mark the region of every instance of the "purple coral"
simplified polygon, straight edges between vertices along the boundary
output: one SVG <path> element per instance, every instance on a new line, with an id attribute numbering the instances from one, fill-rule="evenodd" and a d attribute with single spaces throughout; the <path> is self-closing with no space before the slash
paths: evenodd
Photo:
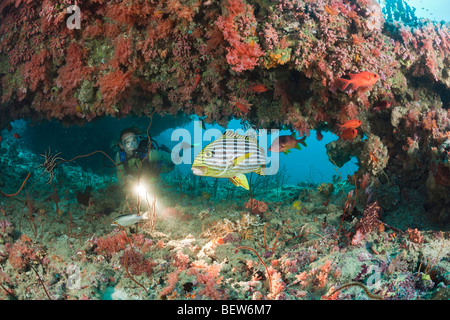
<path id="1" fill-rule="evenodd" d="M 5 220 L 0 220 L 0 232 L 3 233 L 10 233 L 11 228 L 12 230 L 12 225 L 8 220 L 4 219 Z"/>

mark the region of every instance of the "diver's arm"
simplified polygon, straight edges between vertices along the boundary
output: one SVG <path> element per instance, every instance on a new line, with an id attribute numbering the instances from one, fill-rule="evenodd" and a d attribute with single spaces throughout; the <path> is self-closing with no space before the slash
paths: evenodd
<path id="1" fill-rule="evenodd" d="M 121 187 L 124 183 L 125 169 L 123 164 L 121 163 L 119 153 L 118 154 L 117 152 L 115 161 L 116 165 L 116 174 L 118 183 Z"/>
<path id="2" fill-rule="evenodd" d="M 117 153 L 116 158 L 116 174 L 118 183 L 120 186 L 127 185 L 131 184 L 134 178 L 135 177 L 131 174 L 127 174 L 125 168 L 125 167 L 122 162 L 121 164 L 119 153 Z"/>

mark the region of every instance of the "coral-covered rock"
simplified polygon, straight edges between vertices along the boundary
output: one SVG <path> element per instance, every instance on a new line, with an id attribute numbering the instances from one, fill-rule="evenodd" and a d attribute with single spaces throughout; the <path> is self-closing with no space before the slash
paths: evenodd
<path id="1" fill-rule="evenodd" d="M 248 209 L 250 209 L 251 214 L 259 215 L 264 213 L 266 212 L 268 208 L 267 204 L 262 201 L 259 201 L 255 199 L 249 199 L 249 200 L 246 204 L 245 202 L 245 207 Z"/>
<path id="2" fill-rule="evenodd" d="M 362 122 L 354 141 L 346 141 L 344 146 L 333 142 L 327 150 L 331 160 L 340 168 L 353 155 L 361 161 L 360 175 L 367 173 L 376 176 L 388 170 L 404 177 L 406 184 L 411 182 L 403 171 L 414 172 L 417 185 L 425 184 L 430 170 L 434 172 L 427 185 L 440 184 L 443 195 L 446 190 L 446 171 L 439 164 L 433 165 L 431 148 L 439 148 L 450 130 L 449 116 L 450 74 L 447 69 L 450 58 L 449 25 L 441 23 L 415 20 L 413 24 L 395 20 L 400 14 L 386 3 L 384 17 L 377 0 L 352 1 L 334 0 L 330 2 L 301 0 L 289 1 L 224 0 L 219 2 L 190 0 L 138 1 L 113 3 L 87 0 L 79 4 L 82 15 L 79 29 L 67 27 L 66 5 L 54 0 L 40 1 L 3 1 L 0 5 L 1 20 L 0 25 L 0 129 L 13 119 L 58 119 L 66 124 L 87 122 L 99 117 L 133 115 L 195 113 L 205 121 L 226 125 L 232 117 L 240 118 L 262 128 L 273 128 L 285 125 L 302 135 L 314 128 L 340 134 L 337 124 L 356 117 Z M 359 74 L 365 71 L 377 75 L 379 80 L 371 85 L 343 91 L 339 79 L 351 74 Z M 266 88 L 263 93 L 252 90 L 257 82 Z M 417 161 L 429 166 L 415 171 Z M 443 179 L 436 179 L 436 170 L 443 173 Z M 397 162 L 405 162 L 401 169 Z"/>
<path id="3" fill-rule="evenodd" d="M 14 227 L 10 221 L 6 219 L 1 219 L 0 222 L 0 244 L 4 244 L 12 241 L 12 237 L 14 232 Z"/>

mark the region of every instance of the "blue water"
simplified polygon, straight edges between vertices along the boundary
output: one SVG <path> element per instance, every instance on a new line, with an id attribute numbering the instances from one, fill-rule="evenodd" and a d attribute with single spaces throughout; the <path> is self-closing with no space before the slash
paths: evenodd
<path id="1" fill-rule="evenodd" d="M 444 20 L 445 21 L 450 21 L 450 0 L 405 0 L 408 4 L 416 9 L 415 14 L 418 18 L 423 18 L 438 21 Z M 384 4 L 384 0 L 379 3 Z"/>
<path id="2" fill-rule="evenodd" d="M 82 127 L 75 126 L 66 128 L 58 123 L 44 124 L 30 127 L 28 122 L 21 120 L 12 122 L 13 131 L 9 132 L 5 129 L 1 132 L 4 139 L 11 139 L 16 143 L 33 149 L 36 154 L 43 154 L 48 147 L 55 152 L 62 152 L 62 156 L 67 159 L 96 150 L 101 150 L 108 152 L 123 128 L 135 123 L 128 119 L 108 119 Z M 302 182 L 313 183 L 332 182 L 333 176 L 339 174 L 345 177 L 354 173 L 358 168 L 356 159 L 354 158 L 336 171 L 336 167 L 330 162 L 326 153 L 325 145 L 330 142 L 339 138 L 333 134 L 322 131 L 323 139 L 319 142 L 316 137 L 316 131 L 312 130 L 306 139 L 307 147 L 301 146 L 301 150 L 293 149 L 287 154 L 279 153 L 279 171 L 283 170 L 286 177 L 286 183 L 295 184 Z M 171 141 L 172 132 L 177 128 L 188 130 L 194 138 L 195 125 L 198 125 L 198 118 L 186 124 L 173 128 L 169 128 L 152 137 L 160 144 L 173 148 L 179 141 Z M 110 169 L 111 164 L 107 161 L 102 161 L 102 157 L 87 157 L 89 158 L 77 160 L 76 164 L 100 174 L 113 174 L 114 170 Z M 218 136 L 226 129 L 244 129 L 239 120 L 231 120 L 226 128 L 216 125 L 205 124 L 206 130 L 213 129 L 217 129 Z M 186 174 L 191 174 L 191 164 L 182 164 L 177 167 Z M 267 145 L 263 146 L 269 158 L 272 153 L 267 151 L 271 143 L 272 136 L 268 134 Z M 142 131 L 146 130 L 147 119 L 142 119 L 139 126 Z M 289 135 L 293 132 L 288 130 L 280 130 L 278 135 Z M 20 134 L 21 139 L 17 140 L 12 136 L 16 132 Z M 166 128 L 170 125 L 172 118 L 167 118 Z M 191 163 L 197 154 L 192 151 L 191 156 Z M 204 148 L 210 141 L 202 140 Z M 40 137 L 36 136 L 39 131 Z M 197 127 L 197 132 L 201 129 Z"/>
<path id="3" fill-rule="evenodd" d="M 279 153 L 279 170 L 284 170 L 287 176 L 286 183 L 295 184 L 299 182 L 317 183 L 326 182 L 332 182 L 333 176 L 338 174 L 334 165 L 330 162 L 326 153 L 325 145 L 330 142 L 338 139 L 338 136 L 323 131 L 323 139 L 319 142 L 316 137 L 316 131 L 312 130 L 306 140 L 307 147 L 301 146 L 301 150 L 293 148 L 289 154 Z M 175 146 L 179 140 L 173 141 L 171 139 L 173 129 L 171 128 L 164 131 L 159 135 L 153 138 L 159 142 L 171 147 Z M 238 120 L 233 120 L 228 123 L 227 128 L 217 125 L 205 125 L 206 130 L 213 129 L 217 129 L 218 133 L 228 129 L 235 130 L 240 129 L 245 130 Z M 338 168 L 339 173 L 344 177 L 351 175 L 358 169 L 356 158 L 352 158 L 352 160 L 345 164 L 342 168 Z M 194 136 L 197 124 L 194 119 L 192 122 L 184 126 L 180 126 L 179 128 L 188 130 L 193 138 Z M 179 169 L 186 174 L 190 173 L 190 164 L 180 164 Z M 265 150 L 269 149 L 273 137 L 269 134 L 267 139 L 268 143 L 260 146 Z M 290 135 L 292 132 L 288 130 L 280 130 L 278 135 Z M 203 139 L 203 148 L 210 142 Z M 190 157 L 192 162 L 196 154 L 192 152 Z M 267 156 L 271 157 L 271 152 L 267 152 Z M 198 143 L 201 141 L 193 141 L 193 143 Z"/>

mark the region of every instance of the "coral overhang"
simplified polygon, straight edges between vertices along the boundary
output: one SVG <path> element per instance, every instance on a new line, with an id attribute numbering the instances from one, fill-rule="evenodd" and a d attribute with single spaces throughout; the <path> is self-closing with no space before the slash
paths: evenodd
<path id="1" fill-rule="evenodd" d="M 448 202 L 450 169 L 448 144 L 450 131 L 449 110 L 450 75 L 448 71 L 450 61 L 449 24 L 428 21 L 412 27 L 400 22 L 386 21 L 376 0 L 286 0 L 270 2 L 253 0 L 227 0 L 214 2 L 206 0 L 182 0 L 105 2 L 93 0 L 78 1 L 80 15 L 80 29 L 68 27 L 68 19 L 77 19 L 73 12 L 68 14 L 69 1 L 46 0 L 42 1 L 5 0 L 1 2 L 0 45 L 0 129 L 13 119 L 58 119 L 66 123 L 82 123 L 105 115 L 124 116 L 129 114 L 146 115 L 154 112 L 175 114 L 179 112 L 204 116 L 206 121 L 224 125 L 233 117 L 245 119 L 258 126 L 266 128 L 287 125 L 305 135 L 313 128 L 339 133 L 338 124 L 355 117 L 362 121 L 361 132 L 343 148 L 360 161 L 358 181 L 372 188 L 385 184 L 383 174 L 400 177 L 399 186 L 427 187 L 430 209 L 440 221 L 449 221 Z M 381 78 L 374 86 L 343 92 L 337 78 L 368 70 Z M 250 89 L 257 83 L 270 89 L 260 94 Z M 344 149 L 340 146 L 329 145 L 329 155 L 334 162 L 332 148 Z M 384 111 L 373 107 L 379 105 L 389 105 Z M 363 143 L 361 133 L 370 139 Z"/>

